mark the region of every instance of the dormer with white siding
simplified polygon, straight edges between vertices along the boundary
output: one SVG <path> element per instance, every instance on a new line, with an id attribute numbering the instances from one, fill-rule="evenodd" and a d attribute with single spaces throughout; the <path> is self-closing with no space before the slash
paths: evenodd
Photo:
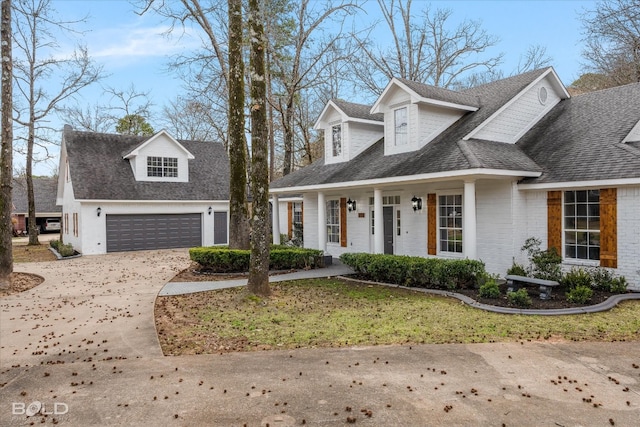
<path id="1" fill-rule="evenodd" d="M 624 138 L 622 142 L 631 144 L 636 143 L 640 143 L 640 121 L 638 121 L 627 136 Z"/>
<path id="2" fill-rule="evenodd" d="M 165 131 L 162 130 L 149 138 L 133 150 L 125 154 L 123 158 L 129 160 L 136 181 L 185 182 L 189 181 L 189 161 L 195 157 L 182 145 Z"/>
<path id="3" fill-rule="evenodd" d="M 364 150 L 383 137 L 384 133 L 384 124 L 382 114 L 373 114 L 369 112 L 371 106 L 353 103 L 340 100 L 330 100 L 325 107 L 314 127 L 315 129 L 324 131 L 325 153 L 324 159 L 326 164 L 331 164 L 345 162 L 354 158 Z"/>
<path id="4" fill-rule="evenodd" d="M 465 136 L 464 140 L 477 139 L 514 144 L 545 115 L 562 100 L 571 98 L 564 86 L 552 68 L 548 68 L 547 70 L 477 127 Z"/>
<path id="5" fill-rule="evenodd" d="M 466 94 L 402 79 L 393 78 L 387 86 L 372 108 L 371 113 L 384 113 L 385 133 L 385 155 L 415 151 L 425 146 L 467 113 L 477 111 L 479 107 L 479 101 L 474 97 Z"/>

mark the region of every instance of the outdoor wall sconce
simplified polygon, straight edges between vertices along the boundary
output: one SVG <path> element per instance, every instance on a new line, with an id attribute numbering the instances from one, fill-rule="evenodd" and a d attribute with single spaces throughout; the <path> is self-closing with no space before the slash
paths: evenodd
<path id="1" fill-rule="evenodd" d="M 212 213 L 212 208 L 210 205 L 208 208 L 208 214 L 211 215 Z"/>
<path id="2" fill-rule="evenodd" d="M 422 198 L 419 198 L 415 196 L 413 196 L 412 200 L 411 198 L 412 207 L 414 211 L 421 210 L 422 208 Z"/>
<path id="3" fill-rule="evenodd" d="M 347 202 L 348 211 L 352 211 L 356 210 L 356 201 L 349 198 Z"/>
<path id="4" fill-rule="evenodd" d="M 101 210 L 102 211 L 101 207 L 98 207 L 96 210 L 96 211 L 98 218 L 101 214 Z"/>

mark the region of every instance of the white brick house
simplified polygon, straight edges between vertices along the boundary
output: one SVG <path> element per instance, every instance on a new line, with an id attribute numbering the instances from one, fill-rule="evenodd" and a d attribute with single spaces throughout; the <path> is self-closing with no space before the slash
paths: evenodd
<path id="1" fill-rule="evenodd" d="M 373 106 L 331 100 L 315 125 L 325 133 L 325 158 L 271 183 L 270 191 L 275 202 L 294 194 L 303 197 L 304 245 L 337 256 L 347 251 L 477 259 L 484 261 L 489 272 L 504 275 L 514 260 L 525 261 L 520 249 L 527 237 L 541 238 L 544 247 L 555 247 L 563 257 L 563 266 L 601 266 L 611 268 L 630 282 L 630 287 L 640 291 L 640 83 L 571 97 L 552 68 L 545 68 L 458 92 L 393 78 Z M 282 211 L 275 209 L 274 230 L 280 228 Z"/>

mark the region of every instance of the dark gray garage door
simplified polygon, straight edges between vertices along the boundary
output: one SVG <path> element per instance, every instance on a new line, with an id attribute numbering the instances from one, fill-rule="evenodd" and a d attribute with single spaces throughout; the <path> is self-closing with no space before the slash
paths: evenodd
<path id="1" fill-rule="evenodd" d="M 201 214 L 161 214 L 127 215 L 106 215 L 107 252 L 133 251 L 138 250 L 161 249 L 201 246 L 202 240 L 202 229 Z"/>

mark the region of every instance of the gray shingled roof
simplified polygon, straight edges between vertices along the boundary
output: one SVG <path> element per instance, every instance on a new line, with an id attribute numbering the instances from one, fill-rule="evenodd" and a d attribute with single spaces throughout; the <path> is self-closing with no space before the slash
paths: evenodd
<path id="1" fill-rule="evenodd" d="M 132 169 L 128 160 L 123 159 L 123 155 L 130 152 L 150 137 L 144 137 L 76 131 L 66 128 L 64 132 L 64 136 L 75 198 L 83 200 L 97 199 L 102 200 L 229 200 L 229 160 L 222 143 L 178 140 L 196 158 L 189 161 L 189 182 L 140 182 L 135 180 Z"/>
<path id="2" fill-rule="evenodd" d="M 462 141 L 463 137 L 469 133 L 528 85 L 549 69 L 544 68 L 483 85 L 463 92 L 468 96 L 478 99 L 480 107 L 478 111 L 468 113 L 419 151 L 384 156 L 384 139 L 380 140 L 349 162 L 325 165 L 324 158 L 271 183 L 271 188 L 276 189 L 373 179 L 479 168 L 538 172 L 542 169 L 515 145 L 482 141 Z"/>
<path id="3" fill-rule="evenodd" d="M 33 177 L 34 194 L 34 198 L 36 214 L 41 213 L 45 213 L 62 212 L 62 206 L 56 206 L 57 177 Z M 18 177 L 13 179 L 12 200 L 15 209 L 12 213 L 21 214 L 28 214 L 28 204 L 27 185 L 25 177 Z"/>
<path id="4" fill-rule="evenodd" d="M 541 183 L 628 178 L 640 178 L 640 149 L 633 144 L 621 143 L 640 119 L 640 82 L 623 86 L 576 96 L 562 102 L 533 127 L 517 144 L 529 157 L 545 169 L 541 177 L 525 181 L 532 183 Z"/>
<path id="5" fill-rule="evenodd" d="M 433 86 L 401 78 L 397 78 L 397 79 L 419 95 L 423 97 L 451 103 L 474 107 L 480 107 L 480 102 L 478 97 L 470 93 L 453 91 L 448 89 Z"/>
<path id="6" fill-rule="evenodd" d="M 370 105 L 354 103 L 338 99 L 332 101 L 349 117 L 382 122 L 384 121 L 384 114 L 380 113 L 372 114 L 370 113 L 371 107 Z"/>

